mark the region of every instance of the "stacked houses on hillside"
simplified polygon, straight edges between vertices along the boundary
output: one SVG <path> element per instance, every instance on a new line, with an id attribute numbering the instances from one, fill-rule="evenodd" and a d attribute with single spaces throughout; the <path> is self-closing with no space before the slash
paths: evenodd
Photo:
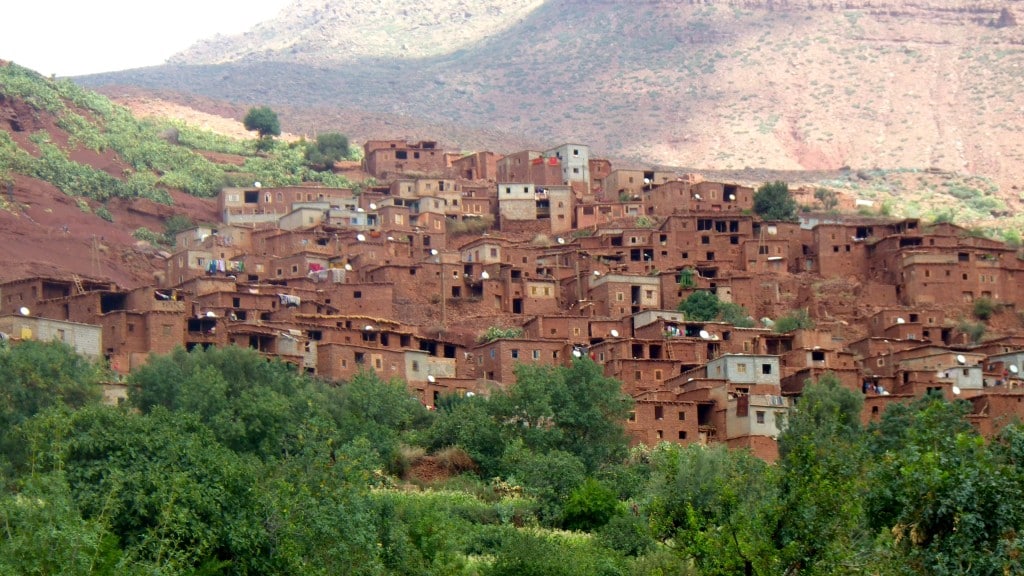
<path id="1" fill-rule="evenodd" d="M 626 426 L 636 442 L 725 443 L 773 459 L 781 420 L 806 383 L 829 372 L 866 397 L 863 419 L 877 419 L 888 405 L 931 393 L 968 399 L 975 407 L 970 421 L 989 434 L 1023 410 L 1024 337 L 1017 335 L 1022 265 L 1016 249 L 971 235 L 951 224 L 926 225 L 919 220 L 807 214 L 801 222 L 765 222 L 753 214 L 753 188 L 664 171 L 614 169 L 608 161 L 591 158 L 586 145 L 569 143 L 540 152 L 451 154 L 433 142 L 373 141 L 366 143 L 364 169 L 383 183 L 361 192 L 312 186 L 228 188 L 219 197 L 222 222 L 180 232 L 160 284 L 134 290 L 76 278 L 28 278 L 0 285 L 0 330 L 5 338 L 58 338 L 106 359 L 123 374 L 176 347 L 247 346 L 329 380 L 344 381 L 363 369 L 400 380 L 429 408 L 444 394 L 482 393 L 514 383 L 518 363 L 564 365 L 585 356 L 600 364 L 636 401 Z M 745 308 L 750 318 L 702 321 L 678 312 L 680 302 L 699 289 Z M 971 311 L 981 298 L 1000 308 L 983 338 Z M 815 325 L 780 334 L 773 324 L 802 310 Z M 519 337 L 482 341 L 479 337 L 491 326 L 522 328 Z"/>

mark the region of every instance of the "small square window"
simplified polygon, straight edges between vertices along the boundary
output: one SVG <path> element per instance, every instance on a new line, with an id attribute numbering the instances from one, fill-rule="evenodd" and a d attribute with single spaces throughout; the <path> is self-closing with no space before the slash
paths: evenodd
<path id="1" fill-rule="evenodd" d="M 765 422 L 765 412 L 763 411 L 756 411 L 755 414 L 756 418 L 756 422 L 759 424 L 764 424 Z"/>

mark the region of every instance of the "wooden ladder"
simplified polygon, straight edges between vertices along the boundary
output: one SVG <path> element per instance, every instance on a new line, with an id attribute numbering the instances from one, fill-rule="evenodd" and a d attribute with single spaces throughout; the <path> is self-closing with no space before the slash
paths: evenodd
<path id="1" fill-rule="evenodd" d="M 78 294 L 84 294 L 85 292 L 82 279 L 76 274 L 71 276 L 73 280 Z"/>

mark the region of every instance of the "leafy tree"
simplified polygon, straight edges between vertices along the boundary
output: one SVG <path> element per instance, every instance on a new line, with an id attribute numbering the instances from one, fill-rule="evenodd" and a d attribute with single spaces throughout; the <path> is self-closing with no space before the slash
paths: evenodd
<path id="1" fill-rule="evenodd" d="M 765 536 L 774 532 L 778 496 L 775 472 L 764 462 L 743 451 L 730 450 L 720 444 L 709 448 L 697 445 L 681 446 L 666 443 L 658 447 L 652 455 L 652 480 L 649 490 L 649 522 L 655 538 L 672 544 L 687 557 L 692 559 L 704 574 L 781 573 L 773 569 L 775 558 L 771 540 Z"/>
<path id="2" fill-rule="evenodd" d="M 348 137 L 339 133 L 324 133 L 318 135 L 315 142 L 306 144 L 305 156 L 308 163 L 323 170 L 329 170 L 335 162 L 348 157 L 350 151 Z"/>
<path id="3" fill-rule="evenodd" d="M 680 287 L 684 289 L 696 287 L 696 283 L 694 279 L 695 273 L 692 268 L 687 267 L 680 270 L 679 281 Z"/>
<path id="4" fill-rule="evenodd" d="M 81 407 L 99 401 L 102 395 L 101 383 L 104 373 L 103 368 L 78 355 L 69 345 L 59 342 L 26 341 L 12 347 L 0 349 L 0 440 L 11 428 L 43 410 L 53 406 Z"/>
<path id="5" fill-rule="evenodd" d="M 678 309 L 685 314 L 686 320 L 703 321 L 709 321 L 713 320 L 718 316 L 721 304 L 717 296 L 708 291 L 702 290 L 698 290 L 689 295 L 684 301 L 680 302 Z"/>
<path id="6" fill-rule="evenodd" d="M 973 315 L 980 320 L 985 321 L 989 320 L 991 317 L 998 309 L 998 304 L 990 298 L 982 297 L 975 300 L 974 301 L 972 309 Z"/>
<path id="7" fill-rule="evenodd" d="M 882 434 L 875 438 L 882 441 L 879 461 L 870 478 L 874 489 L 867 493 L 866 502 L 873 528 L 891 536 L 887 543 L 891 552 L 885 560 L 904 564 L 917 574 L 1007 574 L 1024 572 L 1021 551 L 1023 546 L 1024 510 L 1018 505 L 1024 494 L 1020 455 L 1021 437 L 1019 428 L 1010 427 L 995 447 L 991 446 L 963 420 L 971 405 L 961 401 L 950 403 L 938 396 L 927 396 L 908 409 L 887 411 L 879 428 L 896 437 L 897 442 Z"/>
<path id="8" fill-rule="evenodd" d="M 810 317 L 806 309 L 798 309 L 785 316 L 778 318 L 774 324 L 774 330 L 778 333 L 786 333 L 801 329 L 814 328 L 814 322 Z"/>
<path id="9" fill-rule="evenodd" d="M 843 387 L 834 373 L 827 373 L 817 381 L 806 384 L 796 405 L 791 411 L 779 440 L 780 462 L 780 516 L 775 538 L 784 571 L 823 574 L 842 573 L 845 567 L 859 560 L 858 554 L 869 548 L 873 534 L 868 530 L 861 496 L 870 488 L 865 479 L 869 463 L 865 434 L 860 423 L 863 395 Z"/>
<path id="10" fill-rule="evenodd" d="M 754 211 L 764 219 L 770 221 L 793 221 L 797 219 L 797 205 L 789 191 L 788 184 L 782 180 L 773 182 L 767 182 L 757 189 L 754 196 Z"/>
<path id="11" fill-rule="evenodd" d="M 755 323 L 747 310 L 742 306 L 735 303 L 727 302 L 720 302 L 719 311 L 719 316 L 721 320 L 737 327 L 742 327 L 747 328 L 754 327 Z"/>
<path id="12" fill-rule="evenodd" d="M 280 135 L 281 131 L 278 116 L 273 110 L 266 106 L 251 108 L 244 118 L 243 123 L 246 130 L 251 131 L 256 131 L 261 139 Z"/>
<path id="13" fill-rule="evenodd" d="M 836 191 L 825 188 L 817 188 L 814 193 L 814 198 L 820 202 L 826 211 L 833 211 L 838 205 L 839 199 Z"/>
<path id="14" fill-rule="evenodd" d="M 588 478 L 571 492 L 562 510 L 562 526 L 570 530 L 592 531 L 606 525 L 616 514 L 621 512 L 623 507 L 613 490 L 605 486 L 594 478 Z"/>

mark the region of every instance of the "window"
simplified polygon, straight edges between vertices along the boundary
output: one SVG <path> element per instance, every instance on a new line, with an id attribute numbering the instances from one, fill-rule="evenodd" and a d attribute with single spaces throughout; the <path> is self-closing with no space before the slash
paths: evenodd
<path id="1" fill-rule="evenodd" d="M 762 364 L 761 370 L 762 374 L 767 375 L 772 374 L 772 365 L 769 363 L 764 363 L 766 364 Z"/>
<path id="2" fill-rule="evenodd" d="M 765 422 L 765 411 L 756 411 L 755 414 L 756 418 L 756 422 L 759 424 L 764 424 Z"/>
<path id="3" fill-rule="evenodd" d="M 663 420 L 664 414 L 664 407 L 662 406 L 655 406 L 654 411 L 654 416 L 656 420 Z"/>
<path id="4" fill-rule="evenodd" d="M 362 295 L 361 291 L 358 290 L 353 292 L 353 298 L 356 299 L 361 299 Z"/>
<path id="5" fill-rule="evenodd" d="M 741 363 L 737 365 L 737 373 L 742 374 L 746 374 L 747 372 L 747 364 L 745 363 Z"/>
<path id="6" fill-rule="evenodd" d="M 517 349 L 512 349 L 510 352 L 511 358 L 516 359 L 520 358 L 519 357 L 519 350 Z"/>
<path id="7" fill-rule="evenodd" d="M 166 336 L 170 336 L 172 333 L 172 325 L 168 324 L 163 324 L 162 327 L 162 335 Z"/>
<path id="8" fill-rule="evenodd" d="M 685 415 L 685 411 L 679 411 L 678 414 L 678 420 L 680 421 L 684 421 L 686 420 Z"/>
<path id="9" fill-rule="evenodd" d="M 540 357 L 540 350 L 535 350 L 537 349 L 533 350 L 532 355 L 534 360 L 538 360 Z"/>
<path id="10" fill-rule="evenodd" d="M 685 431 L 679 431 L 678 434 L 678 439 L 683 440 L 685 440 L 687 437 L 687 432 Z"/>

